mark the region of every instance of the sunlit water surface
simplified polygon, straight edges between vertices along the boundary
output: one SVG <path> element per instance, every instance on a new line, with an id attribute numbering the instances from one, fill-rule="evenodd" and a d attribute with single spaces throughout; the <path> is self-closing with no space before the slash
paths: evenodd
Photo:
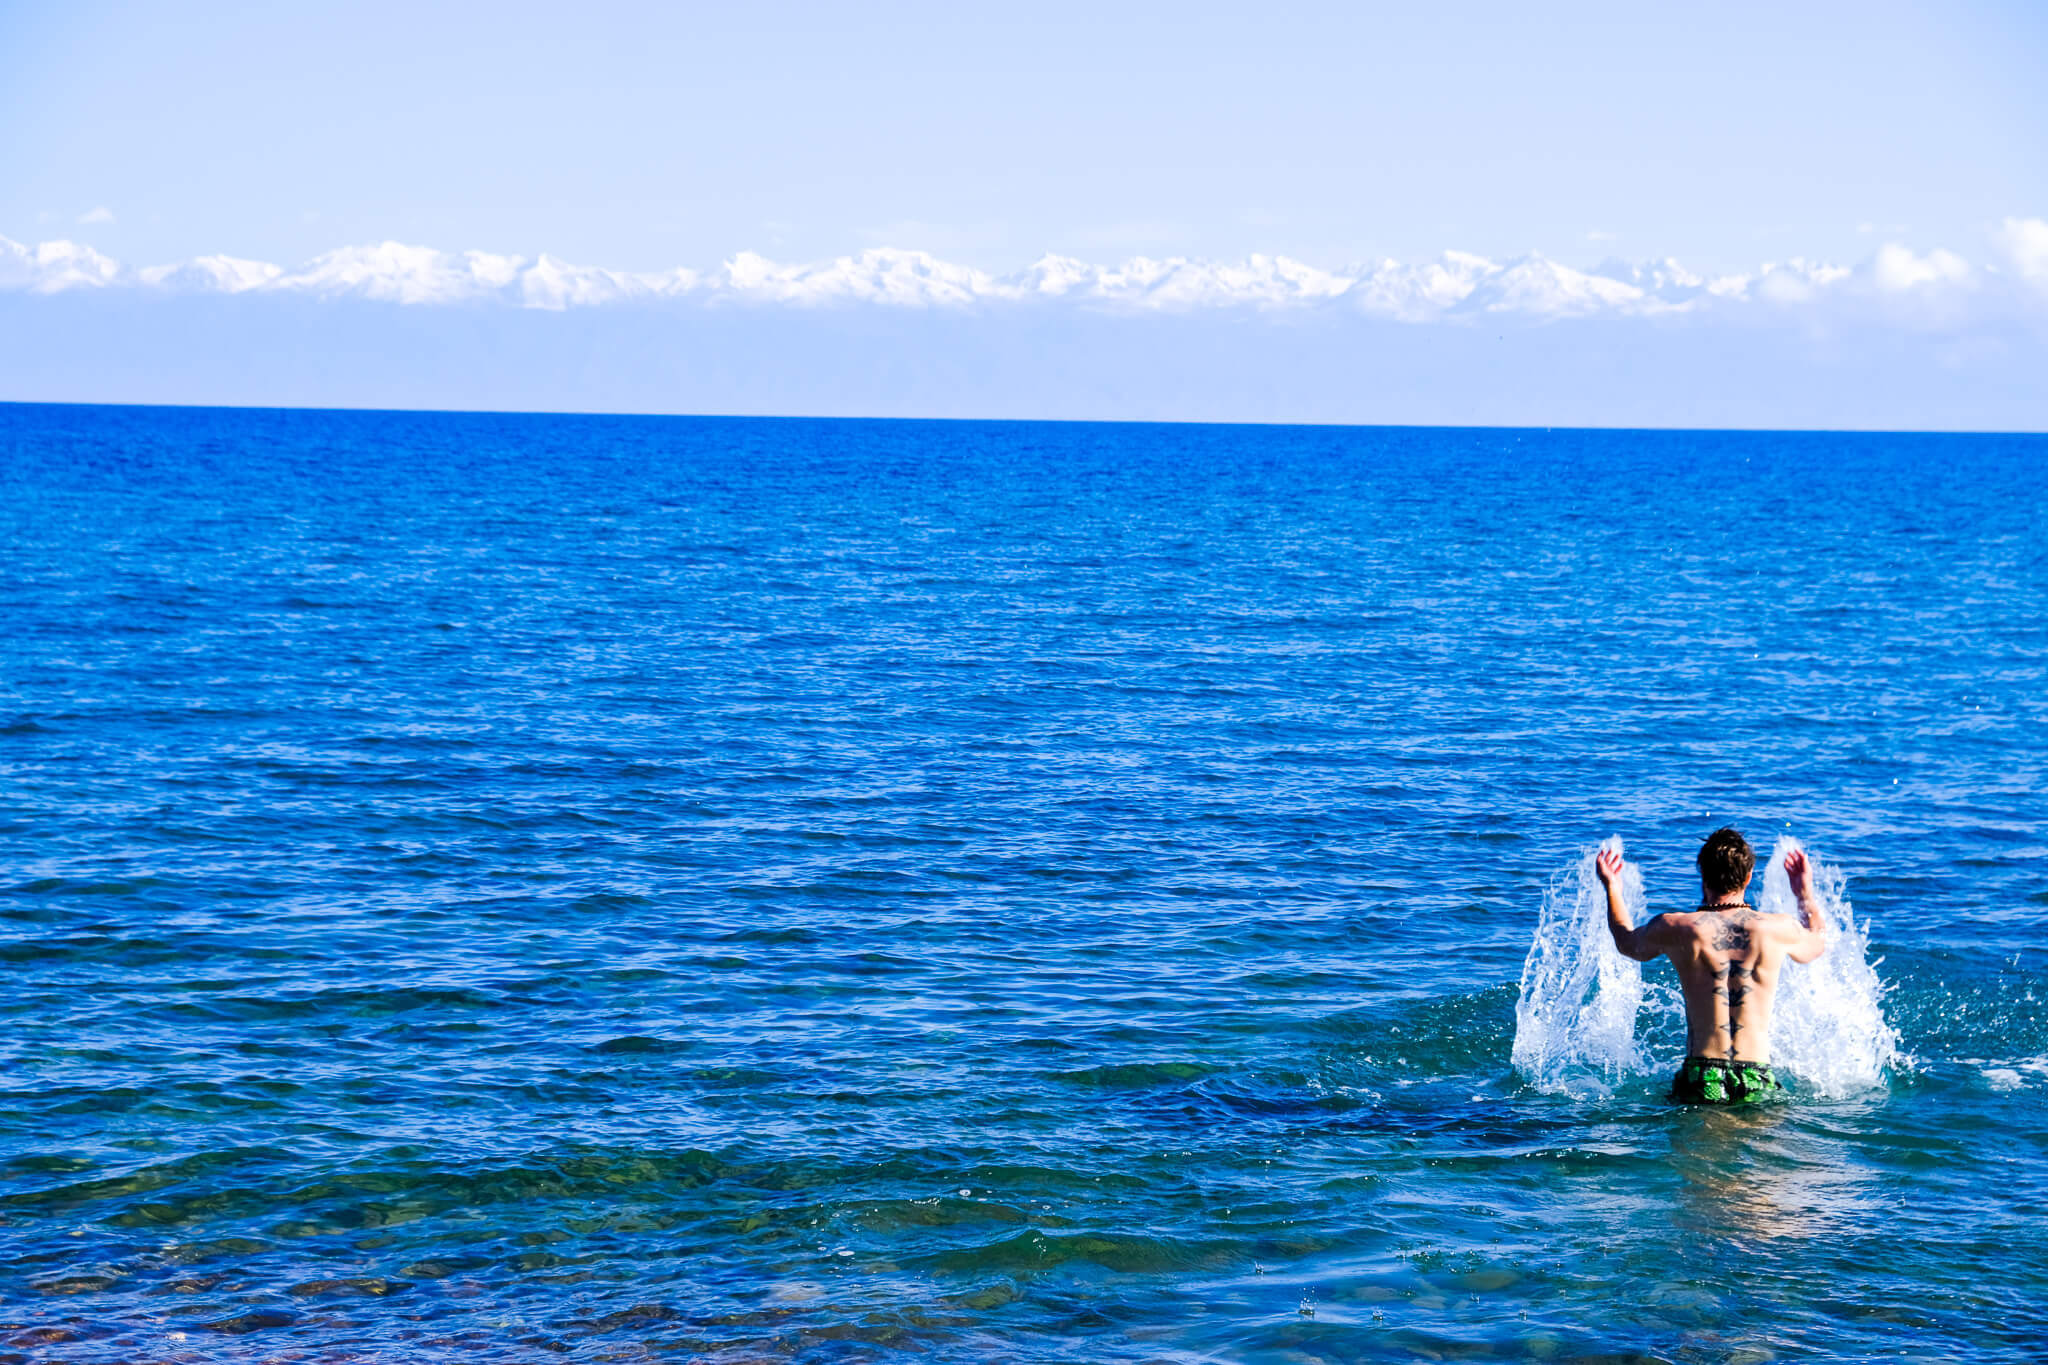
<path id="1" fill-rule="evenodd" d="M 1068 1361 L 2038 1359 L 2048 1334 L 2048 810 L 2048 440 L 2024 438 L 673 420 L 0 407 L 0 1358 L 25 1361 L 1064 1360 Z M 1581 1053 L 1515 1066 L 1518 989 L 1540 922 L 1568 911 L 1593 844 L 1624 838 L 1649 910 L 1691 905 L 1698 839 L 1730 821 L 1768 849 L 1797 837 L 1838 874 L 1895 1057 L 1756 1113 L 1688 1112 L 1661 1098 L 1681 1041 L 1666 965 L 1645 971 L 1628 1037 L 1659 1069 L 1613 1065 L 1613 1035 L 1570 1019 Z"/>

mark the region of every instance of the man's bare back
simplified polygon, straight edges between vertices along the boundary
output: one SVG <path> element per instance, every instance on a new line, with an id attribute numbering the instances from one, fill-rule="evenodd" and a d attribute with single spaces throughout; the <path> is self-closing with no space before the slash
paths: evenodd
<path id="1" fill-rule="evenodd" d="M 1734 831 L 1720 832 L 1733 837 L 1732 866 L 1709 865 L 1713 841 L 1702 851 L 1703 903 L 1696 911 L 1658 915 L 1633 928 L 1618 885 L 1623 864 L 1617 852 L 1601 851 L 1596 865 L 1607 892 L 1609 929 L 1619 952 L 1643 962 L 1661 955 L 1670 958 L 1680 979 L 1687 1017 L 1688 1062 L 1721 1067 L 1744 1064 L 1763 1069 L 1768 1083 L 1770 1018 L 1775 994 L 1786 960 L 1809 963 L 1824 952 L 1826 922 L 1812 888 L 1810 866 L 1802 850 L 1789 852 L 1784 865 L 1801 910 L 1798 917 L 1759 913 L 1744 902 L 1754 858 Z"/>

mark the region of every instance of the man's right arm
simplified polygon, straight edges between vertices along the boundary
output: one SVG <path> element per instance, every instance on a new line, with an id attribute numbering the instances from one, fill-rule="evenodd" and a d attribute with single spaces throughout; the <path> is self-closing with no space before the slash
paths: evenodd
<path id="1" fill-rule="evenodd" d="M 1788 954 L 1796 963 L 1810 963 L 1822 955 L 1826 947 L 1827 921 L 1812 886 L 1811 869 L 1804 851 L 1796 848 L 1787 853 L 1784 866 L 1799 907 L 1799 918 L 1802 931 L 1788 947 Z"/>
<path id="2" fill-rule="evenodd" d="M 1619 883 L 1623 867 L 1619 853 L 1603 849 L 1596 857 L 1596 870 L 1605 889 L 1608 903 L 1608 926 L 1616 947 L 1623 955 L 1638 961 L 1648 961 L 1665 950 L 1658 931 L 1661 927 L 1660 917 L 1653 917 L 1640 930 L 1632 926 L 1630 914 L 1623 902 Z"/>

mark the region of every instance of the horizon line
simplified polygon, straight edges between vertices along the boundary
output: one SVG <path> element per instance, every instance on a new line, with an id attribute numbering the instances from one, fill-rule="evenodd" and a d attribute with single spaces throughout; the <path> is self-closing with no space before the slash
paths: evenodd
<path id="1" fill-rule="evenodd" d="M 0 409 L 33 408 L 367 416 L 532 417 L 673 421 L 857 422 L 882 424 L 939 423 L 962 425 L 1006 425 L 1242 427 L 1314 430 L 1592 433 L 1901 436 L 2048 439 L 2048 430 L 1881 427 L 1728 426 L 1447 423 L 1370 423 L 1311 420 L 1128 418 L 906 416 L 848 413 L 655 412 L 558 408 L 512 409 L 318 405 L 108 402 L 0 399 Z"/>

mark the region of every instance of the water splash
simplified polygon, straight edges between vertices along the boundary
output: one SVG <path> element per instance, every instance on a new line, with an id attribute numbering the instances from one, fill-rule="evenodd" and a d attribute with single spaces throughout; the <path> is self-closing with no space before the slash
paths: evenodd
<path id="1" fill-rule="evenodd" d="M 1538 1088 L 1556 1093 L 1595 1095 L 1608 1093 L 1619 1081 L 1648 1069 L 1635 1041 L 1635 1020 L 1645 991 L 1640 966 L 1614 950 L 1606 923 L 1606 895 L 1595 870 L 1596 850 L 1589 850 L 1550 882 L 1521 980 L 1512 1057 L 1516 1070 Z M 1645 904 L 1641 873 L 1634 863 L 1625 863 L 1621 881 L 1622 897 L 1636 923 L 1641 923 Z M 1623 845 L 1617 835 L 1600 846 L 1620 853 Z"/>
<path id="2" fill-rule="evenodd" d="M 1626 1079 L 1669 1071 L 1677 1059 L 1658 1054 L 1637 1040 L 1637 1022 L 1646 1003 L 1655 1015 L 1678 1015 L 1683 1006 L 1675 985 L 1644 981 L 1640 966 L 1615 951 L 1605 923 L 1606 897 L 1595 871 L 1595 850 L 1588 850 L 1549 885 L 1522 975 L 1512 1058 L 1518 1074 L 1542 1091 L 1589 1096 L 1605 1095 Z M 1897 1035 L 1882 1013 L 1883 986 L 1868 958 L 1868 923 L 1855 920 L 1839 868 L 1812 859 L 1815 889 L 1829 923 L 1829 950 L 1813 964 L 1787 963 L 1778 989 L 1771 1034 L 1773 1063 L 1810 1093 L 1836 1097 L 1881 1084 L 1887 1070 L 1901 1063 Z M 1769 913 L 1792 913 L 1796 908 L 1783 864 L 1798 840 L 1780 837 L 1764 870 L 1758 908 Z M 1621 895 L 1634 923 L 1642 924 L 1648 910 L 1639 868 L 1625 862 Z M 1612 836 L 1600 846 L 1621 853 L 1621 839 Z"/>
<path id="3" fill-rule="evenodd" d="M 1778 988 L 1771 1029 L 1771 1054 L 1775 1067 L 1799 1079 L 1808 1091 L 1839 1097 L 1883 1083 L 1886 1072 L 1902 1062 L 1898 1036 L 1880 1008 L 1884 987 L 1868 957 L 1868 921 L 1858 923 L 1845 893 L 1845 878 L 1838 868 L 1810 856 L 1815 892 L 1828 923 L 1827 951 L 1812 964 L 1787 963 Z M 1780 836 L 1763 873 L 1757 904 L 1766 913 L 1796 914 L 1796 905 L 1783 864 L 1788 852 L 1803 847 L 1797 839 Z"/>

